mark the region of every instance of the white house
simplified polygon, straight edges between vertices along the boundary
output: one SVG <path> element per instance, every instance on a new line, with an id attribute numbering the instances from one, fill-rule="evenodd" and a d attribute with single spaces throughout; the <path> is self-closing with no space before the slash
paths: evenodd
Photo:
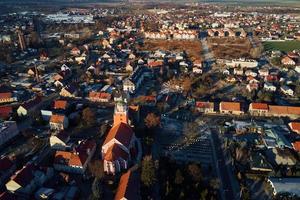
<path id="1" fill-rule="evenodd" d="M 287 86 L 282 86 L 280 89 L 284 94 L 290 96 L 294 96 L 294 91 L 290 88 Z"/>
<path id="2" fill-rule="evenodd" d="M 272 84 L 267 82 L 264 84 L 264 90 L 274 92 L 276 91 L 276 87 Z"/>

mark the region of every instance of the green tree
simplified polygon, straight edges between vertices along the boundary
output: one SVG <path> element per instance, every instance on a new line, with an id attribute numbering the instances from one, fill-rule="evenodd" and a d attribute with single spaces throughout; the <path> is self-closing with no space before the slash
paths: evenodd
<path id="1" fill-rule="evenodd" d="M 144 121 L 146 126 L 150 129 L 150 128 L 154 128 L 159 126 L 160 124 L 160 117 L 155 115 L 154 113 L 149 113 L 146 117 Z"/>
<path id="2" fill-rule="evenodd" d="M 141 179 L 142 183 L 146 186 L 149 187 L 153 185 L 156 181 L 155 168 L 154 163 L 151 156 L 145 156 L 142 162 Z"/>
<path id="3" fill-rule="evenodd" d="M 201 181 L 203 176 L 202 175 L 201 168 L 196 164 L 190 164 L 188 167 L 188 173 L 190 174 L 194 181 L 198 182 Z"/>
<path id="4" fill-rule="evenodd" d="M 176 182 L 174 183 L 179 185 L 183 183 L 184 179 L 184 177 L 182 175 L 181 171 L 178 169 L 177 169 L 174 182 Z"/>
<path id="5" fill-rule="evenodd" d="M 82 113 L 82 123 L 85 125 L 90 126 L 94 124 L 95 122 L 95 113 L 88 107 L 89 108 L 85 108 Z"/>
<path id="6" fill-rule="evenodd" d="M 206 189 L 202 191 L 201 190 L 200 199 L 201 200 L 206 200 L 208 194 L 208 190 Z"/>

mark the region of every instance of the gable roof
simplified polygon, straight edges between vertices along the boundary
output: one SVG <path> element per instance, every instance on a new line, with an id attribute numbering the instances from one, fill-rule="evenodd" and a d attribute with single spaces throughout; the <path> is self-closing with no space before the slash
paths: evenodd
<path id="1" fill-rule="evenodd" d="M 20 170 L 18 171 L 11 177 L 11 181 L 12 180 L 20 185 L 20 186 L 25 187 L 31 182 L 34 177 L 33 174 L 34 166 L 30 164 L 29 164 L 25 166 Z"/>
<path id="2" fill-rule="evenodd" d="M 3 106 L 1 107 L 0 108 L 0 118 L 4 118 L 5 119 L 9 117 L 12 112 L 12 107 L 10 106 Z"/>
<path id="3" fill-rule="evenodd" d="M 117 140 L 125 146 L 128 147 L 130 143 L 131 139 L 133 135 L 134 134 L 132 128 L 127 124 L 122 122 L 118 124 L 111 128 L 103 144 L 104 145 L 113 139 L 115 139 Z"/>
<path id="4" fill-rule="evenodd" d="M 300 134 L 300 122 L 291 122 L 290 121 L 289 126 L 291 129 L 293 131 Z"/>
<path id="5" fill-rule="evenodd" d="M 67 101 L 65 100 L 55 100 L 54 103 L 54 109 L 66 109 L 67 105 Z"/>
<path id="6" fill-rule="evenodd" d="M 12 98 L 10 97 L 12 97 L 12 93 L 10 92 L 2 92 L 4 93 L 0 93 L 0 99 Z"/>
<path id="7" fill-rule="evenodd" d="M 52 123 L 63 123 L 65 118 L 65 116 L 63 115 L 59 115 L 55 114 L 51 116 L 50 121 Z"/>
<path id="8" fill-rule="evenodd" d="M 125 159 L 123 160 L 127 160 L 129 155 L 128 154 L 128 153 L 123 150 L 118 144 L 113 144 L 112 146 L 108 148 L 107 152 L 105 154 L 104 160 L 109 161 L 114 161 L 119 159 L 120 158 Z"/>
<path id="9" fill-rule="evenodd" d="M 139 177 L 137 173 L 130 170 L 127 171 L 129 172 L 127 172 L 121 176 L 118 188 L 115 196 L 115 200 L 120 200 L 124 198 L 128 200 L 136 200 L 140 199 L 139 192 L 140 186 Z"/>
<path id="10" fill-rule="evenodd" d="M 241 111 L 241 103 L 237 102 L 221 102 L 220 104 L 220 108 L 223 110 L 236 111 Z"/>
<path id="11" fill-rule="evenodd" d="M 6 156 L 1 158 L 0 159 L 0 172 L 2 171 L 9 170 L 13 165 L 12 161 L 7 157 Z"/>
<path id="12" fill-rule="evenodd" d="M 251 105 L 252 109 L 257 110 L 268 110 L 269 108 L 268 109 L 268 104 L 264 103 L 251 103 Z"/>

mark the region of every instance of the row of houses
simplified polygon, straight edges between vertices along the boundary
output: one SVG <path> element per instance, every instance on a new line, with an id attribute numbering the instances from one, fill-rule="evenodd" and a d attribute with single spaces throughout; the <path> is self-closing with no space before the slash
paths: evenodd
<path id="1" fill-rule="evenodd" d="M 146 32 L 144 33 L 144 37 L 148 39 L 168 39 L 185 40 L 193 40 L 198 38 L 198 34 L 196 31 L 192 30 L 162 30 L 159 32 Z"/>
<path id="2" fill-rule="evenodd" d="M 248 111 L 248 113 L 254 116 L 267 116 L 282 117 L 286 117 L 295 118 L 300 117 L 300 107 L 296 106 L 286 106 L 274 105 L 270 105 L 266 103 L 250 103 L 248 110 L 245 108 L 242 103 L 238 102 L 220 102 L 218 106 L 217 104 L 213 102 L 202 102 L 198 101 L 195 105 L 196 110 L 203 113 L 211 114 L 219 112 L 220 113 L 225 114 L 240 115 L 244 114 Z"/>

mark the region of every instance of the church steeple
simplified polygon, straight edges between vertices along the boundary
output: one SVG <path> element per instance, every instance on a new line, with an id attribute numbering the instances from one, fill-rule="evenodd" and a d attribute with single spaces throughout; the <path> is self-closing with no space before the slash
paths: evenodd
<path id="1" fill-rule="evenodd" d="M 128 109 L 127 105 L 123 102 L 117 102 L 115 106 L 114 115 L 114 126 L 118 125 L 120 123 L 124 123 L 128 124 Z"/>

